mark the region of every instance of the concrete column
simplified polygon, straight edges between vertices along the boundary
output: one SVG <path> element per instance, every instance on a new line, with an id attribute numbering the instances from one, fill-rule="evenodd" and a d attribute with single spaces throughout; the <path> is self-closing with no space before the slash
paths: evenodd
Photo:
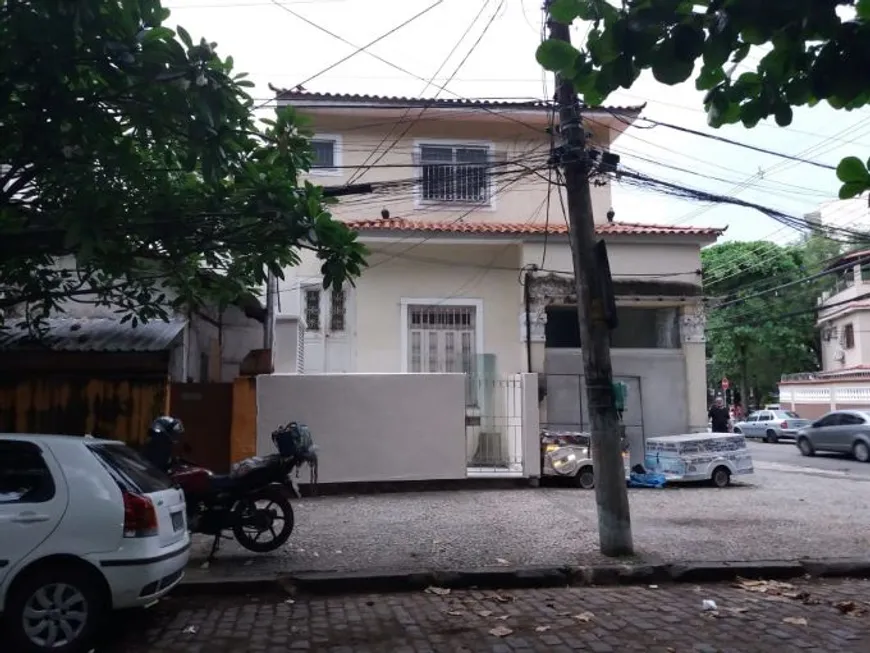
<path id="1" fill-rule="evenodd" d="M 707 428 L 707 394 L 705 320 L 703 314 L 693 306 L 683 306 L 681 312 L 681 346 L 685 362 L 686 374 L 686 394 L 688 425 L 689 432 L 705 432 Z"/>
<path id="2" fill-rule="evenodd" d="M 538 394 L 538 375 L 533 373 L 526 373 L 521 375 L 522 417 L 522 453 L 523 475 L 528 478 L 539 478 L 541 474 L 540 424 Z"/>

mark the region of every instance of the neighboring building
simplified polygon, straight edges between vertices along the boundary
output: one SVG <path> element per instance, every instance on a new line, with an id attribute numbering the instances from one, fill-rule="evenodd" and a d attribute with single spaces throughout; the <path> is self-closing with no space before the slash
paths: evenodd
<path id="1" fill-rule="evenodd" d="M 834 287 L 819 297 L 817 326 L 820 332 L 822 371 L 785 375 L 780 384 L 780 403 L 808 418 L 815 418 L 831 409 L 853 407 L 870 407 L 870 249 L 847 253 L 828 264 L 828 269 L 833 271 Z"/>
<path id="2" fill-rule="evenodd" d="M 343 198 L 333 209 L 334 215 L 350 224 L 370 250 L 369 266 L 355 284 L 327 292 L 321 287 L 320 262 L 308 255 L 298 267 L 287 270 L 279 288 L 283 313 L 298 315 L 305 328 L 301 356 L 287 360 L 275 372 L 342 373 L 463 372 L 469 374 L 469 411 L 478 404 L 474 380 L 531 371 L 540 374 L 543 421 L 557 428 L 587 428 L 588 421 L 578 399 L 582 381 L 570 248 L 557 188 L 548 196 L 546 162 L 550 152 L 552 111 L 545 104 L 412 99 L 286 91 L 278 94 L 278 104 L 293 106 L 314 123 L 312 181 L 328 186 L 399 180 L 370 195 Z M 607 244 L 611 269 L 615 279 L 621 324 L 613 334 L 614 374 L 630 383 L 628 429 L 652 435 L 707 428 L 704 326 L 701 306 L 700 247 L 713 243 L 722 230 L 684 226 L 660 226 L 610 220 L 611 187 L 606 183 L 591 187 L 596 228 Z M 615 107 L 584 110 L 585 126 L 595 147 L 606 149 L 639 113 L 640 107 Z M 523 274 L 537 266 L 528 276 L 532 343 L 527 343 Z"/>

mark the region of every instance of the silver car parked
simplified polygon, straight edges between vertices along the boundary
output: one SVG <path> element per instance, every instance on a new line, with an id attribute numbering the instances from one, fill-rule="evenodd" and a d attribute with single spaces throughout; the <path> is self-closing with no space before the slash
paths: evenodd
<path id="1" fill-rule="evenodd" d="M 781 410 L 761 410 L 752 413 L 744 420 L 736 423 L 733 427 L 734 433 L 741 433 L 748 438 L 761 438 L 770 443 L 775 443 L 781 439 L 796 439 L 799 430 L 810 424 L 809 420 L 803 419 L 797 414 L 791 411 Z"/>
<path id="2" fill-rule="evenodd" d="M 845 453 L 851 453 L 859 462 L 870 462 L 870 409 L 858 409 L 854 410 L 839 410 L 830 412 L 798 432 L 797 445 L 804 456 L 812 456 L 818 451 Z"/>

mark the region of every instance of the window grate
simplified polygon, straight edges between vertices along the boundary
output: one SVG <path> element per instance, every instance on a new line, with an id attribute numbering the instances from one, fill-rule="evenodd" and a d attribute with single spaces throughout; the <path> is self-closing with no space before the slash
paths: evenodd
<path id="1" fill-rule="evenodd" d="M 335 159 L 336 141 L 323 139 L 314 139 L 311 141 L 312 155 L 312 169 L 335 169 Z"/>
<path id="2" fill-rule="evenodd" d="M 342 332 L 346 330 L 346 291 L 342 288 L 333 288 L 331 295 L 330 318 L 330 330 L 333 332 Z"/>
<path id="3" fill-rule="evenodd" d="M 305 322 L 307 331 L 320 331 L 320 300 L 321 294 L 319 290 L 305 290 Z"/>
<path id="4" fill-rule="evenodd" d="M 489 203 L 491 199 L 490 182 L 490 153 L 487 147 L 472 147 L 421 145 L 419 152 L 419 163 L 421 170 L 420 188 L 422 200 L 427 202 L 472 204 Z"/>

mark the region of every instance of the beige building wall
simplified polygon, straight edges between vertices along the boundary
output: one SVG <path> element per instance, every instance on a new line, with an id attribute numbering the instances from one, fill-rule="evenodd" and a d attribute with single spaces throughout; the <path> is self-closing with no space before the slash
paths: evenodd
<path id="1" fill-rule="evenodd" d="M 390 134 L 391 125 L 379 124 L 369 116 L 355 118 L 347 112 L 343 115 L 311 115 L 315 138 L 334 139 L 337 144 L 336 170 L 332 171 L 314 170 L 308 175 L 312 182 L 327 186 L 345 184 L 357 170 L 356 166 L 371 166 L 353 180 L 355 184 L 403 180 L 408 183 L 382 194 L 345 198 L 333 208 L 334 216 L 344 220 L 379 218 L 382 208 L 387 208 L 392 216 L 414 220 L 451 221 L 466 213 L 474 222 L 544 222 L 546 218 L 543 208 L 547 192 L 546 170 L 544 166 L 550 147 L 549 137 L 540 130 L 535 132 L 514 121 L 494 119 L 484 120 L 450 119 L 433 111 L 426 114 L 381 158 L 380 154 L 401 135 L 407 125 L 402 124 Z M 494 199 L 490 207 L 420 205 L 413 181 L 417 175 L 415 156 L 421 143 L 432 144 L 475 144 L 492 148 Z M 593 210 L 596 221 L 603 222 L 611 205 L 610 184 L 592 187 Z M 516 161 L 531 169 L 544 169 L 516 181 L 523 168 L 516 165 L 500 165 L 508 161 Z M 596 142 L 607 144 L 610 131 L 590 126 Z M 377 155 L 369 156 L 382 141 Z"/>

